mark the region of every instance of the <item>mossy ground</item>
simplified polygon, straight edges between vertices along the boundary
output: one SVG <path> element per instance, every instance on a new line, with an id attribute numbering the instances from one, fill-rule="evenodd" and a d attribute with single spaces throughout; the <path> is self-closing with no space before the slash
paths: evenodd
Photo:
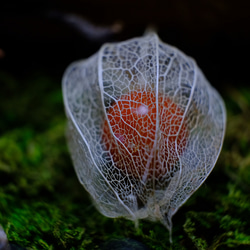
<path id="1" fill-rule="evenodd" d="M 66 119 L 64 114 L 60 80 L 53 77 L 43 72 L 34 74 L 29 77 L 14 77 L 6 71 L 0 71 L 0 78 L 0 111 L 1 115 L 0 130 L 0 223 L 4 229 L 10 242 L 28 249 L 99 249 L 112 239 L 133 239 L 152 249 L 250 249 L 250 138 L 250 87 L 232 87 L 227 89 L 222 94 L 227 106 L 228 117 L 225 141 L 221 154 L 214 170 L 202 186 L 177 213 L 173 219 L 173 243 L 170 247 L 168 232 L 161 224 L 144 221 L 140 221 L 138 230 L 133 223 L 124 219 L 110 219 L 103 216 L 95 210 L 88 195 L 78 181 L 73 168 L 65 141 L 65 131 Z"/>

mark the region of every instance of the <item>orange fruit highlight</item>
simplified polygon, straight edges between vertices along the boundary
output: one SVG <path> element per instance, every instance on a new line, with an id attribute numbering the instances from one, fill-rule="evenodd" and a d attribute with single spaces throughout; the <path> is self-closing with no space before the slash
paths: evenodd
<path id="1" fill-rule="evenodd" d="M 186 146 L 188 133 L 186 127 L 183 111 L 172 101 L 162 95 L 158 95 L 158 105 L 155 92 L 151 91 L 147 91 L 139 92 L 133 91 L 120 97 L 113 106 L 110 107 L 107 113 L 108 120 L 105 120 L 103 128 L 103 135 L 102 139 L 106 150 L 110 151 L 115 167 L 123 171 L 128 175 L 145 180 L 162 177 L 176 167 L 179 158 Z"/>

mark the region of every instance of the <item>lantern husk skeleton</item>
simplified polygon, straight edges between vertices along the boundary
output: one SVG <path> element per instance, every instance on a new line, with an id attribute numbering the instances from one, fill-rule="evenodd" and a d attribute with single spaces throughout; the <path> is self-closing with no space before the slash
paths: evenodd
<path id="1" fill-rule="evenodd" d="M 68 120 L 68 130 L 67 134 L 70 151 L 78 178 L 81 183 L 89 193 L 97 209 L 106 216 L 114 218 L 121 216 L 136 222 L 140 219 L 158 220 L 164 224 L 171 233 L 172 225 L 171 219 L 178 209 L 205 180 L 213 168 L 220 153 L 225 133 L 226 113 L 223 101 L 217 92 L 206 79 L 194 60 L 175 48 L 162 42 L 155 33 L 150 34 L 123 42 L 111 44 L 104 44 L 98 52 L 88 59 L 72 63 L 67 69 L 63 78 L 63 93 L 65 108 Z M 156 96 L 171 99 L 182 111 L 182 122 L 187 130 L 185 144 L 181 152 L 176 152 L 178 159 L 173 162 L 170 167 L 163 163 L 162 168 L 168 168 L 162 175 L 149 175 L 143 178 L 129 174 L 124 169 L 128 168 L 125 161 L 123 170 L 117 164 L 110 150 L 103 141 L 103 127 L 105 121 L 109 121 L 108 114 L 110 108 L 117 103 L 122 96 L 128 95 L 132 92 L 146 92 L 153 92 Z M 161 134 L 160 128 L 156 126 L 156 134 Z M 154 147 L 150 150 L 157 150 L 157 141 Z M 156 113 L 158 124 L 161 117 Z M 114 133 L 114 140 L 119 140 Z M 160 103 L 155 103 L 157 108 Z M 113 129 L 110 125 L 111 134 Z"/>

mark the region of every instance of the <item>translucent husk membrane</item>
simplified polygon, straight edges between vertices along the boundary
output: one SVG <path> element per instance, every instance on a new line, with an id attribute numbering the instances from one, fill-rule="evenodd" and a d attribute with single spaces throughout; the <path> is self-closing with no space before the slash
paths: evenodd
<path id="1" fill-rule="evenodd" d="M 140 219 L 158 220 L 162 222 L 170 232 L 170 241 L 172 225 L 171 219 L 178 209 L 205 180 L 215 165 L 221 149 L 225 133 L 226 113 L 223 101 L 215 89 L 210 85 L 193 59 L 187 56 L 177 49 L 162 42 L 156 34 L 152 33 L 143 37 L 112 44 L 104 44 L 98 52 L 88 59 L 72 63 L 65 72 L 63 79 L 63 94 L 65 107 L 68 120 L 68 142 L 75 169 L 80 182 L 90 194 L 97 209 L 106 216 L 115 218 L 121 216 L 136 222 Z M 115 126 L 110 121 L 110 111 L 124 97 L 130 98 L 130 94 L 135 92 L 142 93 L 154 93 L 155 121 L 154 134 L 147 132 L 142 135 L 154 140 L 148 155 L 144 156 L 139 152 L 146 152 L 141 145 L 136 156 L 140 156 L 146 162 L 145 166 L 140 166 L 140 171 L 149 174 L 140 175 L 133 172 L 139 166 L 130 166 L 138 161 L 132 153 L 114 132 Z M 164 134 L 162 127 L 170 126 L 160 108 L 162 100 L 171 100 L 176 106 L 180 112 L 172 115 L 179 119 L 173 140 L 173 134 Z M 106 122 L 113 143 L 108 144 L 104 126 Z M 184 125 L 185 139 L 181 145 L 180 135 Z M 116 153 L 120 151 L 119 162 L 112 149 L 117 144 Z M 170 151 L 167 144 L 172 136 L 172 146 Z M 135 125 L 132 121 L 129 125 L 133 131 Z M 132 112 L 132 107 L 127 107 L 128 111 Z M 124 139 L 128 136 L 124 130 Z M 158 138 L 164 138 L 164 143 Z"/>

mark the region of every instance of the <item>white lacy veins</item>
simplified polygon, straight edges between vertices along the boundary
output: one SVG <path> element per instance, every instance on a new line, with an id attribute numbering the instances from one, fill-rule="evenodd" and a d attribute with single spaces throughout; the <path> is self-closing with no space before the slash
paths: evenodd
<path id="1" fill-rule="evenodd" d="M 175 48 L 162 42 L 156 34 L 152 33 L 141 37 L 114 44 L 104 44 L 97 53 L 88 59 L 72 63 L 67 69 L 63 78 L 63 94 L 66 113 L 69 122 L 68 131 L 68 142 L 74 166 L 80 182 L 90 194 L 96 206 L 100 212 L 109 217 L 117 217 L 122 216 L 135 221 L 142 218 L 161 221 L 171 231 L 172 226 L 171 218 L 178 209 L 204 181 L 212 170 L 220 153 L 225 133 L 226 113 L 223 101 L 216 90 L 212 87 L 196 64 L 194 60 Z"/>

